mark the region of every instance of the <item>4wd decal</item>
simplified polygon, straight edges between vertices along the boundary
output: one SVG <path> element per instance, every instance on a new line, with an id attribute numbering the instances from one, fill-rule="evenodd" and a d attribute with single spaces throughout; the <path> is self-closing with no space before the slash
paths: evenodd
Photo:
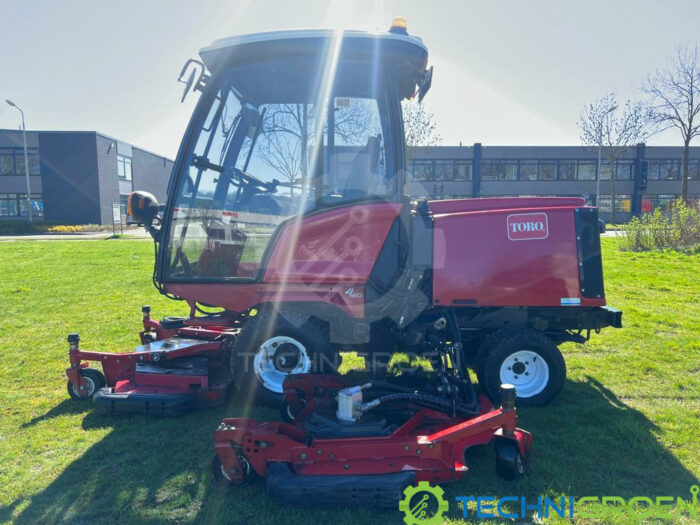
<path id="1" fill-rule="evenodd" d="M 507 234 L 509 239 L 513 241 L 527 240 L 544 239 L 548 237 L 548 219 L 545 213 L 539 212 L 537 213 L 511 214 L 507 216 Z"/>

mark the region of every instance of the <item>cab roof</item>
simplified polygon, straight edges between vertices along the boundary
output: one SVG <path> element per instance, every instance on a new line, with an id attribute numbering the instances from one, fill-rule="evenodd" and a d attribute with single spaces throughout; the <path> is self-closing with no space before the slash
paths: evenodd
<path id="1" fill-rule="evenodd" d="M 317 29 L 267 32 L 228 37 L 217 40 L 210 45 L 200 50 L 200 55 L 208 70 L 214 74 L 224 67 L 235 67 L 268 60 L 305 59 L 318 62 L 320 68 L 337 39 L 341 38 L 338 61 L 342 62 L 348 60 L 371 63 L 380 62 L 382 69 L 391 71 L 400 89 L 401 97 L 411 96 L 419 79 L 426 67 L 428 53 L 427 49 L 419 37 L 402 34 L 345 30 L 340 31 Z"/>

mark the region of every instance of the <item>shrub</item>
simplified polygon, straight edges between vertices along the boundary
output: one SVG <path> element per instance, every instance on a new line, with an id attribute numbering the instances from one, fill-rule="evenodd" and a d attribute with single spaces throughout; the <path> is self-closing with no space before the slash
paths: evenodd
<path id="1" fill-rule="evenodd" d="M 700 212 L 697 205 L 690 206 L 682 199 L 677 199 L 666 213 L 657 208 L 653 213 L 644 215 L 641 219 L 635 217 L 621 228 L 625 235 L 620 238 L 619 247 L 621 251 L 645 251 L 669 249 L 679 251 L 696 251 L 700 243 Z"/>

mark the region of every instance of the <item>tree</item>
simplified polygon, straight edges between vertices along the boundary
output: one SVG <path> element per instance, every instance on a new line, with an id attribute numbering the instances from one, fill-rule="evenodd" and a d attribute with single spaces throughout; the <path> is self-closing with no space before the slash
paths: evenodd
<path id="1" fill-rule="evenodd" d="M 651 105 L 650 117 L 660 131 L 671 128 L 677 128 L 681 134 L 684 148 L 682 158 L 681 183 L 681 198 L 687 202 L 688 184 L 688 164 L 690 143 L 694 137 L 700 134 L 700 67 L 698 49 L 698 43 L 692 46 L 687 44 L 677 46 L 675 55 L 669 60 L 668 64 L 657 69 L 655 73 L 648 76 L 642 86 L 642 90 L 649 96 Z"/>
<path id="2" fill-rule="evenodd" d="M 407 154 L 407 165 L 409 165 L 412 157 L 418 147 L 427 147 L 439 145 L 442 141 L 442 139 L 438 132 L 433 113 L 426 111 L 423 105 L 416 98 L 402 101 L 402 107 L 404 130 Z"/>
<path id="3" fill-rule="evenodd" d="M 615 223 L 616 209 L 616 196 L 615 185 L 617 174 L 617 161 L 632 147 L 645 140 L 648 134 L 648 111 L 641 102 L 633 102 L 627 99 L 622 108 L 618 104 L 616 94 L 612 92 L 584 107 L 579 118 L 580 138 L 585 147 L 594 147 L 598 149 L 599 157 L 598 173 L 596 189 L 596 204 L 599 205 L 600 193 L 600 158 L 601 154 L 605 156 L 611 167 L 610 180 L 611 208 L 611 221 Z"/>
<path id="4" fill-rule="evenodd" d="M 308 155 L 317 135 L 317 125 L 314 104 L 272 104 L 267 106 L 264 117 L 263 128 L 259 137 L 258 154 L 263 161 L 292 183 L 301 177 L 308 177 L 309 162 Z M 364 146 L 359 142 L 366 139 L 370 126 L 366 102 L 361 99 L 343 99 L 347 103 L 334 107 L 334 135 L 336 141 L 341 141 L 345 145 Z"/>

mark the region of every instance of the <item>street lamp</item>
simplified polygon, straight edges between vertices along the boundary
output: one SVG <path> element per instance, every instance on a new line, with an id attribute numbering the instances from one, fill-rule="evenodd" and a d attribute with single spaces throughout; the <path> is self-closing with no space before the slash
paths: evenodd
<path id="1" fill-rule="evenodd" d="M 28 154 L 27 147 L 26 130 L 24 114 L 22 109 L 10 100 L 6 99 L 6 103 L 12 107 L 16 108 L 21 113 L 23 138 L 24 154 L 24 162 L 26 183 L 28 219 L 30 223 L 33 222 L 32 215 L 31 199 L 30 182 L 28 162 Z"/>
<path id="2" fill-rule="evenodd" d="M 602 116 L 599 124 L 598 135 L 598 157 L 597 162 L 596 185 L 596 206 L 599 210 L 600 188 L 601 163 L 602 149 L 602 143 L 603 141 L 602 136 L 603 130 L 602 132 L 604 118 L 609 114 L 616 110 L 618 106 L 613 104 Z"/>

